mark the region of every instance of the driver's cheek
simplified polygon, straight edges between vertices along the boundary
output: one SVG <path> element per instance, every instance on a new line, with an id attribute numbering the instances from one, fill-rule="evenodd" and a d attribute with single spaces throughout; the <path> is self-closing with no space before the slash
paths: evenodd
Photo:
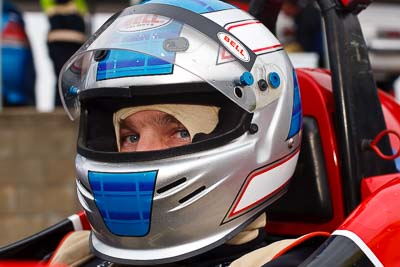
<path id="1" fill-rule="evenodd" d="M 121 144 L 120 151 L 121 152 L 133 152 L 137 151 L 137 143 L 132 143 L 124 142 Z"/>
<path id="2" fill-rule="evenodd" d="M 186 138 L 178 137 L 177 134 L 173 134 L 175 135 L 170 136 L 168 140 L 168 147 L 177 147 L 186 145 L 191 143 L 191 141 L 190 137 Z"/>

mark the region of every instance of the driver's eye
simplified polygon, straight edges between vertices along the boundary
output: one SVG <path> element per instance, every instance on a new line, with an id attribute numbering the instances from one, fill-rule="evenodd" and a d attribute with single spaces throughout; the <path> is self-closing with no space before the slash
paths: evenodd
<path id="1" fill-rule="evenodd" d="M 183 139 L 190 138 L 190 133 L 187 131 L 189 130 L 183 129 L 180 130 L 176 133 L 178 133 L 180 138 L 185 138 Z"/>
<path id="2" fill-rule="evenodd" d="M 128 136 L 123 137 L 123 138 L 122 142 L 133 143 L 135 143 L 139 141 L 140 136 L 137 134 L 133 134 Z"/>

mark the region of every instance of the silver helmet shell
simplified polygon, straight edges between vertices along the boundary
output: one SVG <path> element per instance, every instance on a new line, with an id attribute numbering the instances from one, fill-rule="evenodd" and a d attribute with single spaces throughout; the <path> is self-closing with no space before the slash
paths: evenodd
<path id="1" fill-rule="evenodd" d="M 80 114 L 80 133 L 76 161 L 78 198 L 93 229 L 90 242 L 93 250 L 100 257 L 117 263 L 145 265 L 173 262 L 197 255 L 224 243 L 242 230 L 273 201 L 283 194 L 294 171 L 299 153 L 301 130 L 301 105 L 295 72 L 279 41 L 258 21 L 245 12 L 225 3 L 213 0 L 204 5 L 197 1 L 152 0 L 142 5 L 130 7 L 110 19 L 65 65 L 59 80 L 60 92 L 64 106 L 71 118 L 75 118 Z M 235 106 L 236 113 L 225 108 L 224 117 L 242 116 L 233 122 L 234 126 L 216 134 L 217 138 L 206 139 L 182 148 L 176 148 L 153 152 L 119 153 L 111 148 L 93 145 L 89 139 L 98 132 L 102 132 L 100 121 L 110 119 L 105 115 L 114 112 L 109 103 L 116 102 L 124 89 L 124 105 L 129 105 L 129 101 L 147 93 L 151 96 L 163 90 L 173 90 L 176 97 L 181 92 L 189 95 L 199 83 L 205 84 L 228 102 L 227 107 Z M 146 62 L 155 61 L 156 68 L 140 69 L 127 67 L 120 62 L 133 59 L 140 65 L 143 55 Z M 205 103 L 213 99 L 204 97 Z"/>

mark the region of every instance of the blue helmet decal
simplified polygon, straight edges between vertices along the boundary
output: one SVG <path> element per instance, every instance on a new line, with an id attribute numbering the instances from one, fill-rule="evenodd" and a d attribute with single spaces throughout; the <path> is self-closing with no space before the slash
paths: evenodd
<path id="1" fill-rule="evenodd" d="M 163 54 L 165 59 L 163 60 L 153 56 L 127 50 L 108 50 L 107 53 L 98 63 L 96 79 L 98 80 L 104 80 L 116 78 L 130 77 L 137 76 L 156 75 L 171 74 L 173 71 L 173 64 L 176 53 L 174 52 L 166 52 L 163 46 L 165 40 L 179 38 L 182 26 L 179 22 L 171 21 L 171 23 L 155 29 L 144 32 L 130 32 L 125 39 L 120 41 L 128 44 L 131 43 L 148 48 L 146 50 L 157 55 Z"/>
<path id="2" fill-rule="evenodd" d="M 130 51 L 118 50 L 112 50 L 108 52 L 107 58 L 98 64 L 97 75 L 96 80 L 104 80 L 116 78 L 128 77 L 137 76 L 154 75 L 171 74 L 173 71 L 173 64 L 163 60 L 147 55 Z"/>
<path id="3" fill-rule="evenodd" d="M 213 0 L 148 0 L 150 1 L 146 1 L 142 4 L 164 4 L 171 5 L 187 9 L 191 11 L 199 14 L 218 11 L 236 8 L 232 5 L 221 1 Z"/>
<path id="4" fill-rule="evenodd" d="M 287 139 L 288 139 L 296 135 L 300 130 L 302 126 L 302 109 L 301 104 L 300 91 L 296 73 L 294 69 L 293 70 L 293 103 L 292 116 L 290 128 L 289 133 Z"/>
<path id="5" fill-rule="evenodd" d="M 150 229 L 150 222 L 152 205 L 157 171 L 125 173 L 106 173 L 89 171 L 88 175 L 89 181 L 94 197 L 96 205 L 100 212 L 105 224 L 111 233 L 121 236 L 128 236 L 137 237 L 147 235 Z"/>

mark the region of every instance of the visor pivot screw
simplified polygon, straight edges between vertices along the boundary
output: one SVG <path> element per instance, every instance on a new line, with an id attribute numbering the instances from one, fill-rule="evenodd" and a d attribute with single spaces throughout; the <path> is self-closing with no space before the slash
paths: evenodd
<path id="1" fill-rule="evenodd" d="M 266 91 L 268 89 L 268 85 L 266 81 L 267 80 L 261 79 L 258 81 L 258 86 L 261 92 L 262 91 Z"/>
<path id="2" fill-rule="evenodd" d="M 274 89 L 278 88 L 279 87 L 281 83 L 280 79 L 279 74 L 275 72 L 272 72 L 268 74 L 268 82 L 270 86 Z"/>
<path id="3" fill-rule="evenodd" d="M 71 96 L 75 96 L 78 95 L 79 89 L 77 87 L 73 86 L 71 86 L 68 90 L 67 94 Z"/>
<path id="4" fill-rule="evenodd" d="M 254 83 L 254 79 L 253 75 L 249 72 L 248 73 L 247 71 L 243 73 L 240 78 L 240 84 L 243 86 L 249 86 L 253 84 Z"/>
<path id="5" fill-rule="evenodd" d="M 257 124 L 251 124 L 249 128 L 249 132 L 250 134 L 254 134 L 258 132 L 258 128 Z"/>
<path id="6" fill-rule="evenodd" d="M 291 137 L 288 141 L 288 148 L 291 149 L 293 148 L 294 144 L 294 139 L 292 138 Z"/>

